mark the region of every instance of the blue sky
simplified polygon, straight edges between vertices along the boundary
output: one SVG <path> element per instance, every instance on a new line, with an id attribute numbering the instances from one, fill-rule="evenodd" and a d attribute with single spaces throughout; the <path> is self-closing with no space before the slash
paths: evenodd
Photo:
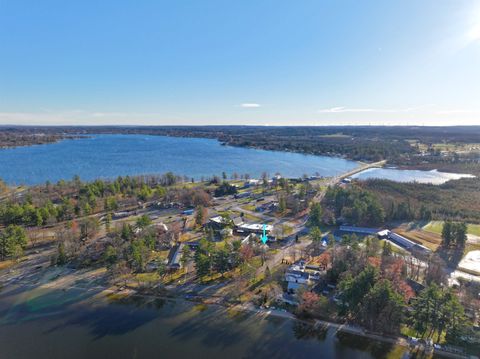
<path id="1" fill-rule="evenodd" d="M 480 0 L 400 0 L 396 1 L 346 0 L 237 0 L 103 1 L 0 0 L 0 124 L 258 124 L 264 125 L 403 124 L 433 125 L 480 124 Z"/>

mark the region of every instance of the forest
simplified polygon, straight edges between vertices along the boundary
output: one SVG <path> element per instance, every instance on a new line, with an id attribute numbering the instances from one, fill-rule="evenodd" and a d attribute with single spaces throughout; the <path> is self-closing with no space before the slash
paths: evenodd
<path id="1" fill-rule="evenodd" d="M 385 180 L 373 179 L 365 181 L 358 181 L 354 185 L 373 194 L 383 206 L 386 220 L 443 220 L 447 219 L 475 223 L 480 223 L 480 180 L 477 178 L 466 178 L 458 180 L 449 181 L 442 185 L 438 185 L 415 183 L 402 183 Z"/>

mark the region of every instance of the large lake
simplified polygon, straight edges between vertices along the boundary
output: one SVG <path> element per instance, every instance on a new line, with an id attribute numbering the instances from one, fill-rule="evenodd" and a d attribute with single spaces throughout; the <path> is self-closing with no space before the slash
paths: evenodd
<path id="1" fill-rule="evenodd" d="M 94 359 L 209 358 L 214 359 L 259 358 L 280 359 L 301 358 L 397 359 L 402 357 L 403 348 L 337 332 L 331 328 L 314 328 L 309 324 L 276 317 L 265 317 L 243 312 L 232 312 L 217 306 L 200 307 L 184 301 L 165 301 L 157 299 L 148 305 L 141 299 L 128 304 L 109 304 L 95 297 L 96 291 L 32 289 L 9 287 L 0 292 L 0 358 L 5 359 L 76 359 L 85 358 Z"/>
<path id="2" fill-rule="evenodd" d="M 271 175 L 278 173 L 286 177 L 299 177 L 305 174 L 313 175 L 317 173 L 323 176 L 331 176 L 348 171 L 358 166 L 357 162 L 351 161 L 336 157 L 305 155 L 287 152 L 269 151 L 227 146 L 222 146 L 218 141 L 209 139 L 185 138 L 139 135 L 95 135 L 91 137 L 72 140 L 65 140 L 52 144 L 13 148 L 0 150 L 0 178 L 10 184 L 40 184 L 48 180 L 52 182 L 62 179 L 71 179 L 75 174 L 86 180 L 101 178 L 115 178 L 120 175 L 161 174 L 169 171 L 197 179 L 214 175 L 220 175 L 224 171 L 230 176 L 233 172 L 258 177 L 265 171 Z"/>

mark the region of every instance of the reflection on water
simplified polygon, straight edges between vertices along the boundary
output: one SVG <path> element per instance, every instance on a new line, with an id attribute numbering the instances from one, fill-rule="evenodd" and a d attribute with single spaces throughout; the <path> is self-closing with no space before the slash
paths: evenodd
<path id="1" fill-rule="evenodd" d="M 327 338 L 328 328 L 325 326 L 316 326 L 311 323 L 300 321 L 296 321 L 293 325 L 293 333 L 296 339 L 302 340 L 311 339 L 315 339 L 319 341 L 323 341 Z"/>
<path id="2" fill-rule="evenodd" d="M 336 332 L 334 329 L 282 318 L 261 316 L 254 314 L 229 310 L 219 306 L 202 306 L 182 301 L 148 298 L 137 296 L 111 304 L 86 291 L 62 291 L 40 292 L 15 288 L 9 288 L 0 293 L 0 345 L 3 358 L 36 358 L 40 359 L 71 358 L 189 358 L 299 358 L 399 358 L 403 349 Z"/>

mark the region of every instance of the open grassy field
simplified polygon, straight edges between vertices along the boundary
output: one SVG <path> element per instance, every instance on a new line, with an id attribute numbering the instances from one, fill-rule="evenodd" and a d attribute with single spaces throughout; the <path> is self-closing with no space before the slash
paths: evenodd
<path id="1" fill-rule="evenodd" d="M 423 230 L 428 232 L 435 233 L 441 235 L 443 226 L 443 221 L 430 221 L 430 222 L 426 224 L 423 228 Z M 480 224 L 468 224 L 468 234 L 477 235 L 475 236 L 480 236 Z"/>
<path id="2" fill-rule="evenodd" d="M 453 142 L 445 143 L 434 143 L 430 145 L 426 144 L 427 143 L 422 143 L 417 140 L 405 140 L 413 147 L 417 147 L 421 151 L 427 151 L 431 147 L 435 150 L 441 151 L 456 152 L 465 152 L 480 151 L 480 143 L 451 143 Z"/>

